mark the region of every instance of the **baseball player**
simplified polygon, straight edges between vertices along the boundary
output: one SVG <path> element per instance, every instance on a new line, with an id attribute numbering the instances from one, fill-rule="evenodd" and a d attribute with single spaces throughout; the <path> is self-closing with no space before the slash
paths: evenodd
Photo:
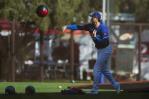
<path id="1" fill-rule="evenodd" d="M 101 15 L 100 13 L 95 11 L 95 12 L 90 15 L 91 17 L 91 23 L 85 24 L 86 25 L 81 25 L 71 24 L 67 26 L 67 29 L 74 30 L 84 30 L 89 31 L 90 35 L 92 39 L 95 44 L 95 46 L 97 49 L 97 55 L 96 64 L 95 62 L 93 72 L 94 80 L 91 92 L 91 94 L 98 94 L 99 84 L 101 79 L 100 79 L 102 75 L 103 74 L 105 78 L 107 78 L 115 89 L 116 89 L 117 94 L 118 93 L 120 92 L 120 84 L 113 78 L 112 74 L 109 69 L 108 61 L 111 55 L 112 51 L 112 47 L 109 43 L 109 34 L 107 26 L 103 23 L 101 19 Z"/>

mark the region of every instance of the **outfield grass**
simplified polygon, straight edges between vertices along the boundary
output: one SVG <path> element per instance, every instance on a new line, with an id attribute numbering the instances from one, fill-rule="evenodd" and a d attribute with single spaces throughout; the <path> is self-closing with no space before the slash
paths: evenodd
<path id="1" fill-rule="evenodd" d="M 17 93 L 24 93 L 25 91 L 25 87 L 29 85 L 31 85 L 35 87 L 37 93 L 38 92 L 42 93 L 55 92 L 59 92 L 64 89 L 65 89 L 69 86 L 74 85 L 80 85 L 84 84 L 84 82 L 79 82 L 74 83 L 68 82 L 55 82 L 51 81 L 53 82 L 0 82 L 0 93 L 4 93 L 5 91 L 5 87 L 10 85 L 15 87 Z M 85 82 L 85 84 L 86 83 L 88 82 Z"/>

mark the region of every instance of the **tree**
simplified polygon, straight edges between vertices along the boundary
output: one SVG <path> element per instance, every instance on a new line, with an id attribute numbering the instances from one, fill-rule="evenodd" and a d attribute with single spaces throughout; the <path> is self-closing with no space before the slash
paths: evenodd
<path id="1" fill-rule="evenodd" d="M 149 22 L 148 15 L 149 17 L 149 9 L 148 11 L 149 7 L 149 0 L 110 0 L 110 12 L 115 13 L 127 13 L 134 14 L 136 19 L 136 22 Z"/>
<path id="2" fill-rule="evenodd" d="M 50 18 L 51 16 L 52 18 L 51 22 L 53 19 L 55 23 L 54 24 L 55 27 L 61 28 L 63 25 L 68 24 L 72 22 L 77 21 L 81 18 L 83 21 L 84 19 L 83 15 L 84 16 L 87 16 L 86 12 L 88 12 L 88 8 L 89 8 L 88 4 L 88 0 L 54 0 L 54 1 L 52 0 L 52 2 L 54 2 L 52 6 L 52 10 Z M 81 9 L 82 8 L 84 9 Z"/>
<path id="3" fill-rule="evenodd" d="M 134 0 L 135 2 L 135 6 L 136 6 L 135 10 L 136 20 L 138 22 L 146 22 L 144 23 L 149 22 L 148 15 L 149 17 L 149 9 L 148 11 L 149 7 L 149 0 Z"/>
<path id="4" fill-rule="evenodd" d="M 0 18 L 4 18 L 8 19 L 12 22 L 14 22 L 14 19 L 17 24 L 16 23 L 15 34 L 15 53 L 16 57 L 18 60 L 19 64 L 23 64 L 24 60 L 28 59 L 28 58 L 33 56 L 33 54 L 31 54 L 29 50 L 33 49 L 33 46 L 27 46 L 34 43 L 34 39 L 31 32 L 28 30 L 31 29 L 30 24 L 31 23 L 37 24 L 35 25 L 37 26 L 44 26 L 45 30 L 49 27 L 52 28 L 56 28 L 61 29 L 65 24 L 69 24 L 73 22 L 75 22 L 79 23 L 82 21 L 86 21 L 88 14 L 91 11 L 89 5 L 89 0 L 4 0 L 0 0 L 0 9 Z M 36 9 L 39 4 L 46 4 L 49 8 L 49 16 L 45 18 L 44 19 L 42 23 L 44 24 L 40 24 L 41 22 L 40 18 L 36 15 Z M 2 62 L 1 66 L 1 70 L 3 70 L 5 68 L 9 69 L 9 65 L 4 62 Z M 4 54 L 3 55 L 7 54 L 7 52 L 4 48 L 3 50 L 1 49 L 0 53 Z M 24 33 L 26 34 L 21 34 Z"/>

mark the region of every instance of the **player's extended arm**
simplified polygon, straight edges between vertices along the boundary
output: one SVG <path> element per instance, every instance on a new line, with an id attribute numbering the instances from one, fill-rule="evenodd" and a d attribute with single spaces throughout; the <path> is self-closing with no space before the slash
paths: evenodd
<path id="1" fill-rule="evenodd" d="M 79 25 L 75 24 L 71 24 L 69 25 L 65 28 L 72 30 L 88 30 L 87 25 Z"/>

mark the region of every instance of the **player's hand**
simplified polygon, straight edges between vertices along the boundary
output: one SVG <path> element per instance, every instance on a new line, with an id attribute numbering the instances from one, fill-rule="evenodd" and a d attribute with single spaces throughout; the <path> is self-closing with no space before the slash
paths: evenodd
<path id="1" fill-rule="evenodd" d="M 94 30 L 93 32 L 93 36 L 96 37 L 97 31 L 98 30 Z"/>
<path id="2" fill-rule="evenodd" d="M 96 37 L 97 31 L 96 30 L 92 30 L 94 31 L 90 33 L 91 37 Z"/>
<path id="3" fill-rule="evenodd" d="M 77 25 L 75 24 L 70 24 L 69 26 L 68 24 L 66 28 L 72 30 L 77 30 Z"/>

